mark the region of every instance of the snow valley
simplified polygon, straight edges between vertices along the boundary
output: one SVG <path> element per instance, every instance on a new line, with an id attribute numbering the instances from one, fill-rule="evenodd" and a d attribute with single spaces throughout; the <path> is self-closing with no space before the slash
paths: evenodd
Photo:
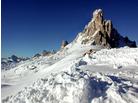
<path id="1" fill-rule="evenodd" d="M 83 31 L 79 33 L 75 39 L 70 43 L 66 41 L 62 43 L 61 49 L 57 52 L 47 53 L 44 55 L 38 54 L 31 58 L 26 59 L 14 66 L 7 70 L 2 70 L 2 102 L 5 103 L 137 103 L 138 101 L 138 49 L 136 45 L 135 41 L 130 41 L 128 37 L 124 37 L 118 33 L 118 32 L 113 26 L 111 20 L 105 20 L 101 8 L 94 11 L 92 20 L 85 27 Z"/>

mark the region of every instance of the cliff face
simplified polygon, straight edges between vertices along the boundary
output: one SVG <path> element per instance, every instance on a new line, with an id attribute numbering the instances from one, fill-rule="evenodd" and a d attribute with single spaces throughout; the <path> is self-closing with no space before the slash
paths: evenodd
<path id="1" fill-rule="evenodd" d="M 81 43 L 82 44 L 100 45 L 102 45 L 102 46 L 111 48 L 118 47 L 127 46 L 132 47 L 136 47 L 136 45 L 135 41 L 130 41 L 126 36 L 125 38 L 119 34 L 117 30 L 114 28 L 111 20 L 105 20 L 103 16 L 103 11 L 100 9 L 98 9 L 93 12 L 93 16 L 92 20 L 88 23 L 83 31 L 83 32 L 80 33 L 75 40 L 76 41 Z"/>

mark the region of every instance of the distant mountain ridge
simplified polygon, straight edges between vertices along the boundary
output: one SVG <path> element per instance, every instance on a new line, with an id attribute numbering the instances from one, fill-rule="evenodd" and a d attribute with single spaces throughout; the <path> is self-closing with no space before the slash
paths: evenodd
<path id="1" fill-rule="evenodd" d="M 5 58 L 1 58 L 1 68 L 2 70 L 6 70 L 10 69 L 14 67 L 19 63 L 23 61 L 25 61 L 29 59 L 28 57 L 24 58 L 22 57 L 18 57 L 15 55 L 10 56 L 12 57 Z"/>

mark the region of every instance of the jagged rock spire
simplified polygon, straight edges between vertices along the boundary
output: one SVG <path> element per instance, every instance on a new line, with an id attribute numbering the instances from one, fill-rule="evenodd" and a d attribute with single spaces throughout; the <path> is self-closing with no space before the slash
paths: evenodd
<path id="1" fill-rule="evenodd" d="M 85 28 L 84 31 L 79 34 L 75 40 L 76 41 L 81 43 L 82 44 L 90 44 L 101 45 L 105 47 L 112 47 L 110 48 L 124 46 L 136 47 L 136 43 L 129 40 L 126 44 L 124 37 L 120 35 L 116 29 L 114 28 L 111 20 L 105 20 L 103 16 L 103 12 L 102 9 L 96 9 L 93 13 L 93 17 L 92 19 Z"/>
<path id="2" fill-rule="evenodd" d="M 103 11 L 100 9 L 98 9 L 94 11 L 93 14 L 93 19 L 97 27 L 98 24 L 99 25 L 103 24 Z"/>

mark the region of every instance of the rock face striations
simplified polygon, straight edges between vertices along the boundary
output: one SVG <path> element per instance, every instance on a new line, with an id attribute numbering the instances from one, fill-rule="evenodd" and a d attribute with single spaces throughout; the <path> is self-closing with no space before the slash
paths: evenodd
<path id="1" fill-rule="evenodd" d="M 120 35 L 116 29 L 114 28 L 111 20 L 105 20 L 103 16 L 103 11 L 100 9 L 98 9 L 93 12 L 93 16 L 92 20 L 88 23 L 83 31 L 83 32 L 80 33 L 75 40 L 76 42 L 80 42 L 82 44 L 100 45 L 102 45 L 104 47 L 114 48 L 115 47 L 124 47 L 122 46 L 136 47 L 136 45 L 135 41 L 131 41 L 127 38 L 129 37 L 124 37 Z"/>

